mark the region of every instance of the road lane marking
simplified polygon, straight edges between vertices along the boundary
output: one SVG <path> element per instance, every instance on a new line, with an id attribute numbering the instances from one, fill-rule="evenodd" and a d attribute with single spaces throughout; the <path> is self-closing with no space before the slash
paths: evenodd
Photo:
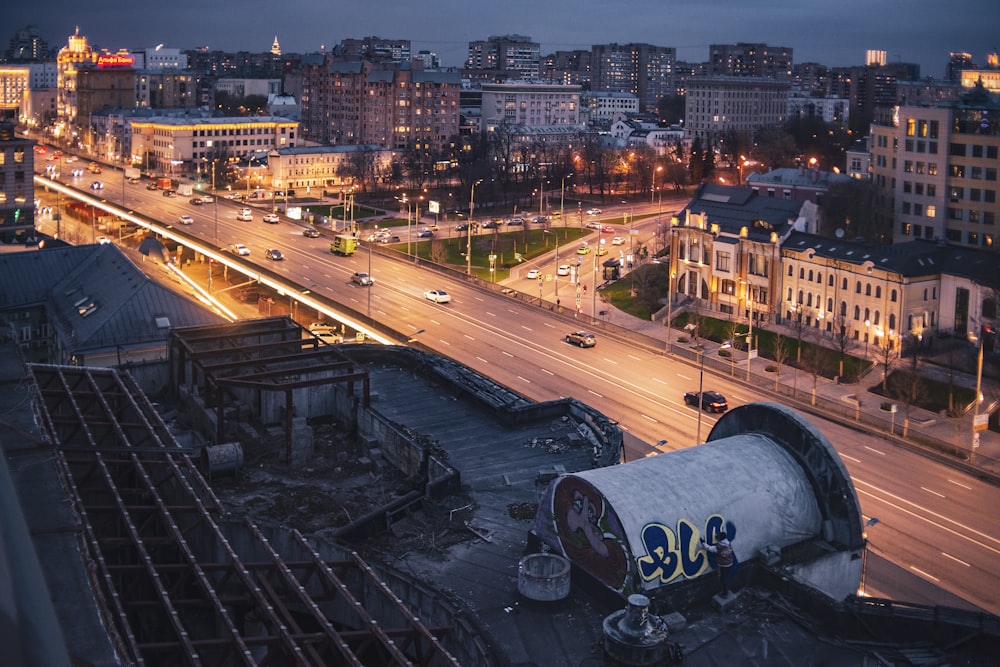
<path id="1" fill-rule="evenodd" d="M 840 453 L 840 457 L 844 459 L 846 459 L 856 463 L 860 463 L 860 459 L 855 458 L 850 456 L 843 453 Z"/>
<path id="2" fill-rule="evenodd" d="M 481 357 L 478 356 L 474 358 L 478 359 L 477 360 L 488 364 L 489 362 L 485 359 Z"/>
<path id="3" fill-rule="evenodd" d="M 550 328 L 556 328 L 555 325 L 552 324 L 548 322 L 544 322 L 544 325 Z"/>
<path id="4" fill-rule="evenodd" d="M 440 325 L 440 322 L 432 318 L 432 319 L 428 320 L 433 324 L 438 325 Z"/>
<path id="5" fill-rule="evenodd" d="M 1000 539 L 963 524 L 885 490 L 859 479 L 855 477 L 855 489 L 860 494 L 864 494 L 895 509 L 959 538 L 974 542 L 980 546 L 1000 556 L 1000 549 L 991 546 L 985 542 L 1000 544 Z M 881 497 L 872 492 L 857 488 L 860 486 L 867 486 L 883 494 Z M 898 503 L 918 508 L 919 512 L 913 510 Z M 957 530 L 944 523 L 958 526 Z M 892 502 L 886 498 L 891 498 L 897 502 Z M 932 521 L 930 517 L 937 519 Z M 973 536 L 979 538 L 974 540 Z"/>
<path id="6" fill-rule="evenodd" d="M 400 309 L 404 311 L 409 312 L 409 308 L 408 308 L 404 306 L 400 306 Z"/>
<path id="7" fill-rule="evenodd" d="M 616 361 L 613 360 L 608 358 L 604 358 L 604 362 L 605 361 L 614 365 L 618 365 Z"/>
<path id="8" fill-rule="evenodd" d="M 556 374 L 555 373 L 544 368 L 540 368 L 538 369 L 551 376 L 553 376 Z"/>
<path id="9" fill-rule="evenodd" d="M 642 360 L 641 358 L 631 354 L 628 354 L 627 356 L 632 359 L 637 361 L 641 361 Z"/>
<path id="10" fill-rule="evenodd" d="M 675 374 L 680 378 L 685 380 L 690 381 L 693 379 L 689 377 L 679 373 Z"/>
<path id="11" fill-rule="evenodd" d="M 511 358 L 514 358 L 514 355 L 508 352 L 501 350 L 502 354 Z"/>
<path id="12" fill-rule="evenodd" d="M 941 498 L 945 498 L 946 496 L 945 495 L 932 490 L 922 486 L 920 488 L 924 491 Z"/>
<path id="13" fill-rule="evenodd" d="M 472 336 L 468 334 L 463 334 L 465 338 L 469 339 L 470 340 L 474 340 L 476 339 Z"/>
<path id="14" fill-rule="evenodd" d="M 442 339 L 438 339 L 439 342 L 447 346 L 451 346 L 451 344 L 447 341 Z"/>
<path id="15" fill-rule="evenodd" d="M 869 446 L 865 445 L 864 448 L 874 453 L 883 456 L 887 455 L 885 453 L 885 452 L 875 449 Z"/>
<path id="16" fill-rule="evenodd" d="M 950 479 L 949 478 L 948 482 L 955 485 L 965 489 L 968 490 L 972 490 L 971 486 L 966 485 L 954 480 Z"/>
<path id="17" fill-rule="evenodd" d="M 942 555 L 951 560 L 967 567 L 971 567 L 971 564 L 945 552 L 941 552 L 941 556 Z"/>
<path id="18" fill-rule="evenodd" d="M 939 583 L 940 579 L 915 567 L 911 565 L 909 569 L 919 574 L 920 575 L 932 580 L 937 583 Z"/>
<path id="19" fill-rule="evenodd" d="M 489 311 L 486 311 L 486 314 L 491 317 L 495 317 L 497 316 L 493 313 Z"/>
<path id="20" fill-rule="evenodd" d="M 533 331 L 533 329 L 532 328 L 525 325 L 521 325 L 521 328 L 524 329 L 528 331 Z"/>
<path id="21" fill-rule="evenodd" d="M 601 394 L 595 391 L 588 389 L 588 392 L 593 395 L 599 398 L 603 398 L 605 397 Z"/>
<path id="22" fill-rule="evenodd" d="M 515 376 L 520 380 L 526 383 L 532 383 L 532 381 L 519 375 Z"/>
<path id="23" fill-rule="evenodd" d="M 640 416 L 654 423 L 661 423 L 656 419 L 652 417 L 642 413 L 640 413 Z"/>
<path id="24" fill-rule="evenodd" d="M 669 383 L 657 377 L 653 377 L 653 380 L 659 383 L 664 385 L 668 385 Z"/>

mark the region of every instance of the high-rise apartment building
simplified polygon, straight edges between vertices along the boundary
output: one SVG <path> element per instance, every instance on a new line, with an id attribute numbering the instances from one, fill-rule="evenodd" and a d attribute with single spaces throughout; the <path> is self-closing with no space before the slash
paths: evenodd
<path id="1" fill-rule="evenodd" d="M 592 90 L 632 93 L 639 98 L 641 111 L 655 112 L 661 97 L 676 95 L 677 91 L 674 70 L 676 59 L 676 49 L 645 44 L 613 44 L 593 45 L 591 57 L 592 79 Z"/>
<path id="2" fill-rule="evenodd" d="M 411 58 L 411 40 L 397 39 L 385 39 L 374 36 L 370 36 L 360 39 L 346 39 L 342 40 L 338 54 L 347 59 L 354 60 L 369 59 L 367 60 L 401 63 L 408 62 Z"/>
<path id="3" fill-rule="evenodd" d="M 392 149 L 412 149 L 428 155 L 441 155 L 449 152 L 459 132 L 459 94 L 461 82 L 459 73 L 413 69 L 410 64 L 378 63 L 366 60 L 344 61 L 328 55 L 313 54 L 302 58 L 302 136 L 310 141 L 330 145 L 369 144 Z"/>
<path id="4" fill-rule="evenodd" d="M 792 77 L 793 59 L 793 49 L 788 47 L 773 46 L 757 43 L 738 43 L 736 44 L 714 44 L 710 46 L 709 74 L 713 76 L 740 76 L 769 78 L 786 81 Z"/>
<path id="5" fill-rule="evenodd" d="M 465 64 L 465 73 L 470 79 L 491 81 L 506 80 L 538 80 L 540 75 L 540 44 L 532 41 L 530 36 L 513 35 L 491 36 L 486 40 L 469 42 L 467 58 Z"/>
<path id="6" fill-rule="evenodd" d="M 9 43 L 8 49 L 4 53 L 4 61 L 9 64 L 39 63 L 49 61 L 52 57 L 48 44 L 40 35 L 38 26 L 29 25 L 23 28 L 16 30 Z"/>
<path id="7" fill-rule="evenodd" d="M 918 238 L 941 239 L 967 246 L 994 248 L 997 240 L 997 220 L 1000 215 L 997 193 L 1000 188 L 997 178 L 1000 167 L 1000 98 L 980 89 L 964 97 L 960 102 L 932 107 L 900 107 L 891 125 L 871 125 L 872 175 L 877 191 L 877 219 L 888 229 L 891 224 L 893 242 L 899 242 Z"/>
<path id="8" fill-rule="evenodd" d="M 775 127 L 783 125 L 787 117 L 789 102 L 789 82 L 755 77 L 698 77 L 688 80 L 685 107 L 685 128 L 689 137 L 714 142 L 730 131 L 751 132 L 764 127 Z"/>

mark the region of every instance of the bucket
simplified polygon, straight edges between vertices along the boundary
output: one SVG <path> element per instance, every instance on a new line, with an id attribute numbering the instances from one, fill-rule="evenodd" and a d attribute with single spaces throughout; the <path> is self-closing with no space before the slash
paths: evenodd
<path id="1" fill-rule="evenodd" d="M 242 448 L 239 442 L 231 442 L 203 448 L 201 457 L 202 467 L 209 476 L 226 473 L 237 473 L 243 466 L 243 455 Z"/>

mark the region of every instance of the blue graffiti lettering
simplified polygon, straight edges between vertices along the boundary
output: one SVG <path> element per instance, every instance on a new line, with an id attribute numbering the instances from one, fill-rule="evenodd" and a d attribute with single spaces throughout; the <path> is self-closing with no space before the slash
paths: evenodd
<path id="1" fill-rule="evenodd" d="M 700 548 L 699 541 L 701 534 L 693 524 L 683 519 L 679 519 L 676 532 L 663 524 L 651 523 L 644 526 L 640 538 L 647 554 L 636 558 L 638 572 L 644 581 L 653 581 L 658 579 L 660 583 L 665 584 L 682 575 L 686 578 L 695 578 L 714 565 L 714 557 L 710 563 L 710 555 Z M 709 537 L 712 542 L 716 541 L 719 533 L 728 528 L 722 515 L 713 515 L 706 521 L 704 534 Z"/>

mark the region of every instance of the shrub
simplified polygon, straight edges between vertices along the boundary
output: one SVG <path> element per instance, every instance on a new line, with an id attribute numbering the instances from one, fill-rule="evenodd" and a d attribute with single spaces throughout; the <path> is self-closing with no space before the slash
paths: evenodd
<path id="1" fill-rule="evenodd" d="M 727 349 L 720 349 L 717 354 L 721 357 L 728 358 L 732 357 L 732 353 L 731 350 Z"/>
<path id="2" fill-rule="evenodd" d="M 777 371 L 777 366 L 772 364 L 770 364 L 765 367 L 765 372 L 767 372 L 772 373 Z"/>

